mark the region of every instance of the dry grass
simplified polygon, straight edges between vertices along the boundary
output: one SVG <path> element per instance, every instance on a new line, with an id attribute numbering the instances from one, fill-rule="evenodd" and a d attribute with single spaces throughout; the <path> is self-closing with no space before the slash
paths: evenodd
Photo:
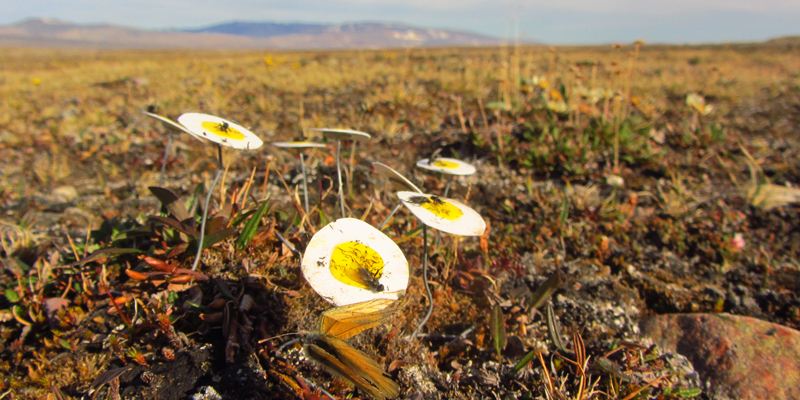
<path id="1" fill-rule="evenodd" d="M 383 329 L 375 329 L 357 344 L 387 360 L 407 363 L 390 371 L 405 393 L 455 398 L 521 396 L 556 398 L 677 398 L 696 394 L 696 387 L 655 349 L 618 342 L 632 337 L 632 321 L 641 315 L 679 311 L 731 312 L 765 318 L 790 326 L 800 325 L 800 306 L 791 295 L 798 262 L 796 190 L 786 185 L 800 183 L 797 106 L 800 102 L 800 55 L 777 46 L 751 45 L 696 47 L 630 45 L 621 47 L 545 47 L 318 52 L 109 52 L 6 49 L 0 54 L 0 195 L 4 302 L 0 302 L 0 392 L 23 398 L 85 396 L 94 377 L 125 362 L 143 370 L 180 361 L 181 352 L 199 352 L 204 343 L 225 351 L 209 374 L 227 369 L 224 359 L 258 363 L 242 368 L 262 378 L 247 381 L 252 393 L 296 396 L 305 391 L 297 373 L 326 382 L 327 378 L 287 352 L 220 337 L 224 307 L 233 307 L 251 339 L 308 329 L 323 306 L 302 280 L 293 255 L 274 235 L 277 230 L 302 251 L 312 232 L 335 215 L 331 148 L 310 152 L 305 161 L 320 183 L 311 187 L 313 199 L 323 203 L 304 223 L 281 180 L 297 185 L 294 157 L 269 149 L 244 153 L 225 151 L 226 177 L 217 199 L 215 232 L 230 232 L 204 253 L 202 275 L 186 273 L 194 231 L 178 224 L 154 229 L 146 223 L 159 207 L 147 187 L 157 184 L 165 138 L 162 127 L 139 113 L 150 104 L 169 117 L 192 111 L 216 114 L 247 126 L 267 141 L 291 140 L 314 127 L 344 127 L 370 132 L 375 138 L 357 150 L 349 208 L 376 226 L 397 200 L 369 171 L 370 161 L 385 162 L 435 193 L 443 190 L 446 180 L 413 171 L 412 164 L 437 149 L 476 162 L 480 175 L 456 181 L 454 196 L 467 199 L 485 218 L 492 231 L 481 239 L 442 244 L 430 253 L 436 308 L 427 329 L 438 336 L 410 345 L 400 339 L 421 317 L 424 302 L 419 280 L 414 277 L 403 310 Z M 215 171 L 213 148 L 180 134 L 168 163 L 168 184 L 191 211 L 197 184 L 209 184 Z M 545 338 L 547 325 L 530 307 L 530 295 L 555 273 L 567 274 L 554 307 L 572 355 L 556 349 Z M 777 292 L 765 310 L 751 310 L 710 296 L 700 288 L 732 286 Z M 404 249 L 411 265 L 420 266 L 421 241 L 416 220 L 401 213 L 386 230 Z M 270 198 L 269 209 L 246 247 L 235 242 L 256 200 Z M 685 102 L 689 93 L 699 93 L 715 108 L 707 115 L 697 115 Z M 138 250 L 141 254 L 108 254 L 72 264 L 101 247 Z M 507 350 L 493 349 L 492 332 L 508 332 Z M 67 370 L 55 371 L 58 359 L 72 353 Z M 65 187 L 75 188 L 77 199 L 58 197 Z M 499 305 L 492 331 L 486 316 Z M 533 361 L 509 371 L 527 353 Z M 184 290 L 193 278 L 205 282 Z"/>

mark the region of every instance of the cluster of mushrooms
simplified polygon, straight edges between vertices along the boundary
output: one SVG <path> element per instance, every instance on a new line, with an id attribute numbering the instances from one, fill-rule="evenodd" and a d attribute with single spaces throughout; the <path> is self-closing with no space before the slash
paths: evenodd
<path id="1" fill-rule="evenodd" d="M 350 381 L 375 399 L 396 398 L 399 394 L 399 387 L 379 365 L 367 355 L 344 341 L 382 323 L 399 309 L 409 282 L 410 268 L 404 254 L 394 241 L 378 229 L 358 219 L 346 217 L 341 173 L 340 156 L 342 140 L 361 141 L 371 139 L 369 134 L 351 129 L 312 129 L 337 142 L 336 160 L 341 217 L 322 228 L 311 238 L 302 257 L 301 267 L 305 278 L 313 289 L 326 301 L 336 306 L 321 315 L 315 332 L 307 335 L 302 339 L 306 355 L 334 374 Z M 427 226 L 442 232 L 465 236 L 481 236 L 486 229 L 485 222 L 476 211 L 459 201 L 426 193 L 389 166 L 375 162 L 374 170 L 408 190 L 396 192 L 398 203 L 381 226 L 381 230 L 402 204 L 423 223 L 423 280 L 428 298 L 428 311 L 408 339 L 414 340 L 432 313 L 433 304 L 428 283 Z M 165 158 L 175 131 L 185 132 L 199 139 L 208 140 L 218 145 L 218 169 L 205 201 L 199 239 L 202 244 L 210 196 L 222 170 L 222 145 L 245 150 L 253 150 L 262 146 L 263 141 L 247 129 L 233 122 L 207 114 L 187 113 L 180 116 L 177 122 L 147 110 L 145 114 L 162 122 L 170 132 Z M 456 159 L 440 157 L 435 152 L 431 157 L 418 162 L 417 167 L 453 175 L 469 175 L 477 172 L 472 165 Z M 273 142 L 280 148 L 297 149 L 326 146 L 313 141 Z M 302 174 L 305 212 L 309 214 L 309 201 L 303 153 L 299 151 Z M 202 246 L 198 246 L 192 269 L 196 269 L 199 263 Z M 448 182 L 444 197 L 451 187 Z"/>

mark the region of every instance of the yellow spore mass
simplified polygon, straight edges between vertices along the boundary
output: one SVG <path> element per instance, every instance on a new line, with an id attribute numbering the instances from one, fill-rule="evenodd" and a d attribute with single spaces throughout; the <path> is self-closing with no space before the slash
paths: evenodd
<path id="1" fill-rule="evenodd" d="M 459 164 L 450 161 L 442 160 L 438 160 L 436 161 L 432 164 L 438 167 L 450 169 L 455 169 L 459 167 Z"/>
<path id="2" fill-rule="evenodd" d="M 210 121 L 204 121 L 201 125 L 203 128 L 219 136 L 234 140 L 238 140 L 240 141 L 245 139 L 245 135 L 239 131 L 227 125 L 224 125 L 216 122 Z"/>
<path id="3" fill-rule="evenodd" d="M 362 277 L 359 272 L 359 268 L 363 268 L 370 272 L 377 280 L 382 276 L 384 265 L 383 259 L 376 251 L 365 245 L 359 242 L 352 241 L 340 244 L 336 246 L 331 256 L 330 263 L 331 274 L 339 281 L 345 284 L 365 289 L 370 289 L 370 285 Z"/>
<path id="4" fill-rule="evenodd" d="M 463 211 L 457 207 L 445 201 L 431 201 L 420 205 L 424 208 L 439 217 L 448 220 L 456 220 L 463 215 Z"/>

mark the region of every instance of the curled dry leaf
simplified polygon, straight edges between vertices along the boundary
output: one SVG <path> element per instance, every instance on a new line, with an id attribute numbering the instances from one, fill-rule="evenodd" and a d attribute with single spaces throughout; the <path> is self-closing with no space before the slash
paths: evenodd
<path id="1" fill-rule="evenodd" d="M 224 317 L 224 313 L 220 311 L 220 312 L 201 314 L 198 316 L 205 322 L 214 325 L 219 324 L 223 321 Z"/>
<path id="2" fill-rule="evenodd" d="M 126 275 L 132 279 L 137 280 L 147 280 L 148 276 L 139 272 L 128 269 L 126 270 L 125 271 Z"/>
<path id="3" fill-rule="evenodd" d="M 187 283 L 193 280 L 193 277 L 190 275 L 180 275 L 170 279 L 170 283 L 175 284 Z"/>
<path id="4" fill-rule="evenodd" d="M 114 304 L 119 305 L 124 304 L 132 300 L 133 298 L 133 296 L 119 296 L 121 297 L 116 297 L 114 300 Z"/>
<path id="5" fill-rule="evenodd" d="M 218 298 L 209 303 L 207 307 L 213 309 L 221 309 L 226 304 L 228 300 L 223 298 Z"/>
<path id="6" fill-rule="evenodd" d="M 147 264 L 156 269 L 160 271 L 168 272 L 172 272 L 175 267 L 161 260 L 151 257 L 146 256 L 142 258 Z"/>

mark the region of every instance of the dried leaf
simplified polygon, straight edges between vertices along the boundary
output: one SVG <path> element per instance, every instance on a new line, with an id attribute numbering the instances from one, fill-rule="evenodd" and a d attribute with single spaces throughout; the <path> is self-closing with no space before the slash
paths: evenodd
<path id="1" fill-rule="evenodd" d="M 95 378 L 92 382 L 90 386 L 90 393 L 98 389 L 107 383 L 118 377 L 128 370 L 134 366 L 131 364 L 120 368 L 112 369 L 102 373 Z"/>
<path id="2" fill-rule="evenodd" d="M 209 313 L 199 314 L 200 319 L 209 324 L 216 325 L 216 324 L 220 324 L 223 320 L 223 312 L 219 311 L 221 312 Z"/>
<path id="3" fill-rule="evenodd" d="M 179 220 L 184 220 L 190 217 L 189 212 L 176 194 L 170 190 L 162 187 L 152 186 L 148 188 L 151 192 L 162 204 L 173 215 Z"/>
<path id="4" fill-rule="evenodd" d="M 132 270 L 128 269 L 124 271 L 131 279 L 138 280 L 147 280 L 148 276 L 139 272 Z"/>
<path id="5" fill-rule="evenodd" d="M 228 221 L 228 217 L 217 215 L 208 221 L 206 225 L 206 232 L 209 233 L 218 231 L 223 229 L 227 227 Z"/>
<path id="6" fill-rule="evenodd" d="M 167 272 L 173 272 L 175 267 L 161 260 L 151 257 L 146 257 L 142 258 L 147 264 L 156 269 L 160 271 Z"/>
<path id="7" fill-rule="evenodd" d="M 171 250 L 167 256 L 167 258 L 171 259 L 176 257 L 179 255 L 185 253 L 188 248 L 189 244 L 187 243 L 181 243 Z"/>
<path id="8" fill-rule="evenodd" d="M 534 292 L 528 305 L 531 310 L 537 309 L 546 303 L 555 291 L 559 288 L 563 281 L 560 271 L 556 271 L 554 275 L 549 278 Z"/>
<path id="9" fill-rule="evenodd" d="M 149 216 L 148 219 L 161 224 L 166 225 L 172 228 L 195 238 L 199 237 L 199 231 L 192 227 L 188 224 L 171 218 L 167 218 L 159 216 Z"/>
<path id="10" fill-rule="evenodd" d="M 621 367 L 613 362 L 607 358 L 603 357 L 599 357 L 593 362 L 592 366 L 594 369 L 602 371 L 608 373 L 623 382 L 628 382 L 632 381 L 632 378 L 623 372 Z"/>
<path id="11" fill-rule="evenodd" d="M 492 229 L 490 225 L 487 223 L 486 229 L 480 238 L 480 245 L 481 251 L 484 257 L 484 258 L 488 259 L 488 251 L 489 247 L 488 242 L 489 235 Z"/>
<path id="12" fill-rule="evenodd" d="M 193 280 L 193 277 L 189 275 L 180 275 L 171 279 L 170 278 L 170 283 L 174 284 L 178 284 L 187 283 Z"/>
<path id="13" fill-rule="evenodd" d="M 132 300 L 133 298 L 133 296 L 119 296 L 114 299 L 114 304 L 119 305 L 124 304 Z"/>
<path id="14" fill-rule="evenodd" d="M 65 308 L 69 305 L 70 301 L 59 297 L 52 298 L 48 298 L 44 300 L 45 309 L 48 319 L 52 321 L 53 318 L 58 310 Z"/>
<path id="15" fill-rule="evenodd" d="M 178 268 L 173 271 L 173 273 L 193 276 L 195 280 L 199 280 L 204 281 L 208 280 L 210 278 L 208 276 L 202 273 L 188 269 L 180 268 Z"/>

